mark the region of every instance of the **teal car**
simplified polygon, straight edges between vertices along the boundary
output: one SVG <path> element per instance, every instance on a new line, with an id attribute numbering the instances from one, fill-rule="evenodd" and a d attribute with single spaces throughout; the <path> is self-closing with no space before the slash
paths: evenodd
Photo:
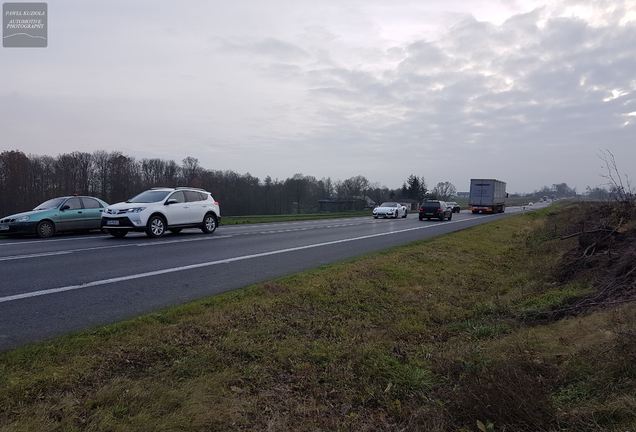
<path id="1" fill-rule="evenodd" d="M 37 206 L 34 210 L 5 217 L 0 220 L 0 234 L 35 234 L 39 237 L 44 238 L 51 237 L 57 232 L 77 231 L 100 230 L 102 212 L 109 204 L 95 197 L 81 196 L 68 196 L 51 199 Z"/>

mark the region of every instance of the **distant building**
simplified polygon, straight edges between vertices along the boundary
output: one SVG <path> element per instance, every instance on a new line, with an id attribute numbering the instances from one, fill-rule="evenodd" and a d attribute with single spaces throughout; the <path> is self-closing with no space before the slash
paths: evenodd
<path id="1" fill-rule="evenodd" d="M 406 199 L 401 199 L 397 201 L 408 208 L 406 209 L 412 210 L 410 211 L 418 210 L 419 206 L 420 203 L 416 200 L 405 198 Z"/>

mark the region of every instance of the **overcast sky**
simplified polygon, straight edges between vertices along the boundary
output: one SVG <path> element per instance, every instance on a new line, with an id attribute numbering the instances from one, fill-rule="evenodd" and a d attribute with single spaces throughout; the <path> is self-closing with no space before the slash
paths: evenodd
<path id="1" fill-rule="evenodd" d="M 69 151 L 118 150 L 137 157 L 156 157 L 180 160 L 187 155 L 196 156 L 204 167 L 284 178 L 299 172 L 320 177 L 344 178 L 359 174 L 395 188 L 411 173 L 424 176 L 429 184 L 448 179 L 460 190 L 467 190 L 470 177 L 496 177 L 508 182 L 508 191 L 530 191 L 562 180 L 580 189 L 603 182 L 598 150 L 606 147 L 615 153 L 622 169 L 636 179 L 636 1 L 551 2 L 502 0 L 439 1 L 399 0 L 135 1 L 53 1 L 49 1 L 49 48 L 0 48 L 0 149 L 17 149 L 30 153 L 54 155 Z"/>

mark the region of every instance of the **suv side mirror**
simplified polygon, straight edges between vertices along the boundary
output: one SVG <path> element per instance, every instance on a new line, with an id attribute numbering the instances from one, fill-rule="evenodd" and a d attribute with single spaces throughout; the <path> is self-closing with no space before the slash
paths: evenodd
<path id="1" fill-rule="evenodd" d="M 64 211 L 70 209 L 70 206 L 65 204 L 66 205 L 63 205 L 60 209 L 60 211 Z"/>
<path id="2" fill-rule="evenodd" d="M 165 205 L 169 205 L 178 203 L 178 201 L 176 199 L 172 198 L 170 199 L 168 199 L 165 203 Z"/>

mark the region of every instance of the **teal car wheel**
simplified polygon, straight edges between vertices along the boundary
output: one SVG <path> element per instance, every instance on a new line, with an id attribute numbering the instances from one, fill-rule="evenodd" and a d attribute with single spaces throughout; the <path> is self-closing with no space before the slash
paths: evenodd
<path id="1" fill-rule="evenodd" d="M 53 222 L 47 220 L 43 220 L 38 223 L 36 227 L 36 233 L 38 237 L 43 238 L 47 238 L 52 237 L 55 233 L 55 226 Z"/>

